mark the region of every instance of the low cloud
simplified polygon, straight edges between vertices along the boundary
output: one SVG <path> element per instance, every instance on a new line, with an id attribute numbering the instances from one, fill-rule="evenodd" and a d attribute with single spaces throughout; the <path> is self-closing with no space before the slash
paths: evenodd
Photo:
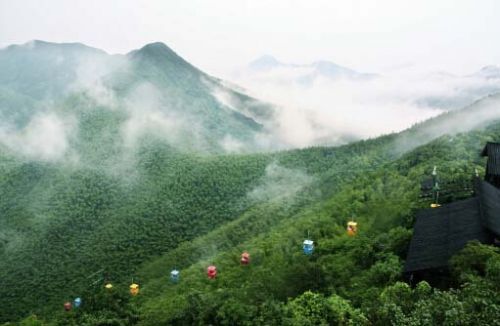
<path id="1" fill-rule="evenodd" d="M 273 162 L 266 167 L 265 174 L 262 178 L 260 185 L 253 189 L 248 195 L 249 199 L 256 201 L 265 201 L 292 198 L 301 190 L 312 183 L 313 178 L 300 170 L 289 169 L 279 165 L 277 162 Z"/>
<path id="2" fill-rule="evenodd" d="M 134 88 L 121 102 L 121 106 L 126 110 L 128 117 L 122 127 L 122 134 L 126 148 L 135 148 L 138 144 L 137 142 L 145 135 L 153 136 L 166 142 L 174 146 L 187 146 L 201 150 L 209 148 L 202 134 L 203 127 L 196 117 L 192 117 L 173 108 L 162 100 L 163 96 L 156 86 L 150 83 L 145 82 Z"/>
<path id="3" fill-rule="evenodd" d="M 236 139 L 230 135 L 226 135 L 219 143 L 219 144 L 223 150 L 227 153 L 241 153 L 245 151 L 245 144 L 242 142 Z"/>
<path id="4" fill-rule="evenodd" d="M 392 149 L 397 154 L 404 153 L 416 147 L 424 144 L 436 138 L 444 135 L 448 135 L 452 136 L 456 134 L 471 131 L 471 130 L 484 128 L 488 125 L 500 122 L 500 95 L 485 97 L 484 98 L 461 110 L 451 111 L 428 122 L 424 125 L 418 127 L 407 131 L 403 133 L 396 139 Z M 452 137 L 449 141 L 453 141 Z"/>
<path id="5" fill-rule="evenodd" d="M 75 80 L 69 86 L 69 91 L 76 93 L 83 92 L 88 96 L 95 100 L 96 104 L 110 108 L 117 106 L 117 97 L 114 91 L 106 83 L 110 81 L 114 73 L 120 71 L 125 74 L 129 72 L 130 66 L 129 60 L 124 56 L 117 55 L 113 56 L 109 56 L 103 53 L 87 53 L 77 56 L 75 70 Z"/>
<path id="6" fill-rule="evenodd" d="M 46 161 L 56 161 L 65 157 L 69 147 L 69 138 L 75 127 L 75 123 L 71 119 L 63 118 L 53 113 L 35 115 L 28 124 L 20 130 L 15 129 L 13 126 L 9 125 L 0 126 L 0 143 L 12 151 L 25 157 L 31 159 Z"/>
<path id="7" fill-rule="evenodd" d="M 78 115 L 85 115 L 80 110 L 93 109 L 114 111 L 117 125 L 109 126 L 96 125 L 103 130 L 102 134 L 118 138 L 110 141 L 116 153 L 124 154 L 116 160 L 134 162 L 136 150 L 145 136 L 160 140 L 177 148 L 210 152 L 222 150 L 228 153 L 243 153 L 256 150 L 275 150 L 322 145 L 337 145 L 406 129 L 416 123 L 468 104 L 490 93 L 500 90 L 500 78 L 477 75 L 459 77 L 443 73 L 423 74 L 411 70 L 411 65 L 368 78 L 350 78 L 344 74 L 332 79 L 308 66 L 283 66 L 263 71 L 242 71 L 234 81 L 245 87 L 245 91 L 230 83 L 210 78 L 202 80 L 209 88 L 214 99 L 218 101 L 222 110 L 235 111 L 240 121 L 250 118 L 264 127 L 253 124 L 254 129 L 241 134 L 235 127 L 227 132 L 214 123 L 207 125 L 209 110 L 192 110 L 202 115 L 186 109 L 191 98 L 178 90 L 154 85 L 155 81 L 136 74 L 132 61 L 126 56 L 111 56 L 99 51 L 88 50 L 71 58 L 69 74 L 76 77 L 61 92 L 62 96 L 33 102 L 27 124 L 21 127 L 7 122 L 0 122 L 0 145 L 26 158 L 53 161 L 77 157 L 78 143 L 72 137 L 78 135 Z M 454 129 L 454 125 L 431 131 L 436 136 Z M 69 59 L 61 56 L 54 59 L 62 66 Z M 468 126 L 470 121 L 453 120 L 456 125 Z M 240 92 L 246 92 L 256 99 L 241 96 Z M 218 132 L 216 139 L 209 137 L 214 130 Z M 87 124 L 79 130 L 86 133 Z M 75 96 L 67 101 L 67 95 Z M 76 116 L 70 119 L 71 111 Z M 308 82 L 303 83 L 305 75 Z"/>
<path id="8" fill-rule="evenodd" d="M 403 130 L 417 123 L 451 110 L 459 109 L 489 94 L 500 91 L 500 78 L 483 78 L 479 76 L 471 76 L 461 77 L 443 73 L 426 74 L 406 69 L 400 69 L 373 78 L 357 79 L 341 77 L 333 79 L 318 75 L 306 85 L 301 82 L 303 76 L 311 72 L 305 68 L 279 67 L 266 71 L 243 70 L 234 75 L 234 81 L 247 89 L 249 95 L 277 104 L 274 124 L 270 127 L 277 139 L 291 147 L 304 147 L 314 145 L 336 145 L 359 139 L 363 139 Z"/>

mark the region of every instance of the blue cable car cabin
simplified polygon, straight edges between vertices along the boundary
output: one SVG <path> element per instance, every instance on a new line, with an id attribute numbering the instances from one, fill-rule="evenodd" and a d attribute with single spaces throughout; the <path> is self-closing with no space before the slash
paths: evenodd
<path id="1" fill-rule="evenodd" d="M 170 279 L 173 283 L 177 283 L 179 280 L 180 276 L 180 272 L 177 270 L 175 269 L 171 271 L 170 275 Z"/>
<path id="2" fill-rule="evenodd" d="M 74 299 L 73 305 L 75 308 L 79 308 L 80 307 L 82 303 L 82 299 L 79 297 L 78 297 Z"/>
<path id="3" fill-rule="evenodd" d="M 314 241 L 307 239 L 303 241 L 303 248 L 304 254 L 309 255 L 311 255 L 313 253 L 314 249 Z"/>

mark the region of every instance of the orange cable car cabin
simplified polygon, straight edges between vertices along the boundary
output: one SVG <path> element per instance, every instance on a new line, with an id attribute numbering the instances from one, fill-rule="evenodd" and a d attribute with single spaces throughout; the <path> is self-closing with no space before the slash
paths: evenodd
<path id="1" fill-rule="evenodd" d="M 351 221 L 350 220 L 347 224 L 347 234 L 350 236 L 355 236 L 357 232 L 357 222 Z"/>
<path id="2" fill-rule="evenodd" d="M 136 296 L 139 292 L 139 285 L 135 283 L 134 283 L 130 285 L 130 293 L 132 296 Z"/>

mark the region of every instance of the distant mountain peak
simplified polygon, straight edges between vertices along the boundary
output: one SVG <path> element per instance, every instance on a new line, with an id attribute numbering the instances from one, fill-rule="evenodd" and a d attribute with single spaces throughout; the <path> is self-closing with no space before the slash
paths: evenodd
<path id="1" fill-rule="evenodd" d="M 349 68 L 338 65 L 333 62 L 324 60 L 319 60 L 321 61 L 316 61 L 311 64 L 311 66 L 315 67 L 320 72 L 328 75 L 332 74 L 334 75 L 340 73 L 359 74 L 353 70 Z"/>
<path id="2" fill-rule="evenodd" d="M 139 51 L 153 51 L 170 52 L 174 52 L 173 50 L 164 43 L 162 42 L 152 42 L 154 43 L 150 43 L 143 46 Z"/>
<path id="3" fill-rule="evenodd" d="M 76 42 L 68 43 L 60 43 L 50 42 L 39 40 L 32 40 L 22 44 L 14 44 L 9 46 L 4 49 L 9 50 L 19 50 L 23 51 L 36 50 L 61 51 L 74 51 L 79 52 L 83 51 L 89 53 L 93 53 L 106 54 L 106 52 L 100 49 L 95 48 L 81 43 Z"/>
<path id="4" fill-rule="evenodd" d="M 49 42 L 41 40 L 33 40 L 24 44 L 24 46 L 29 47 L 37 48 L 46 47 L 52 47 L 56 48 L 59 47 L 68 48 L 70 47 L 82 49 L 84 48 L 87 49 L 91 49 L 95 50 L 102 51 L 102 50 L 88 46 L 82 43 L 76 42 L 65 42 L 61 43 Z"/>
<path id="5" fill-rule="evenodd" d="M 128 56 L 135 58 L 145 59 L 152 62 L 164 62 L 168 61 L 168 62 L 182 65 L 186 65 L 191 66 L 190 64 L 164 43 L 160 42 L 156 42 L 147 44 L 141 48 L 128 53 Z"/>
<path id="6" fill-rule="evenodd" d="M 482 77 L 489 78 L 500 78 L 500 67 L 495 65 L 489 65 L 482 68 L 476 73 L 473 75 L 478 75 Z"/>
<path id="7" fill-rule="evenodd" d="M 492 71 L 490 70 L 499 71 L 500 69 L 500 67 L 496 65 L 486 65 L 488 66 L 484 66 L 480 71 Z"/>
<path id="8" fill-rule="evenodd" d="M 180 57 L 180 56 L 164 43 L 160 42 L 153 42 L 155 43 L 150 43 L 145 45 L 141 48 L 137 50 L 132 51 L 131 53 L 135 54 L 139 53 L 141 54 L 157 56 L 157 55 L 162 56 L 173 56 Z"/>
<path id="9" fill-rule="evenodd" d="M 330 66 L 341 67 L 333 62 L 325 60 L 317 60 L 319 61 L 315 61 L 310 65 L 315 66 Z"/>
<path id="10" fill-rule="evenodd" d="M 277 59 L 270 55 L 264 55 L 251 62 L 248 66 L 252 71 L 259 72 L 266 72 L 276 68 L 302 69 L 307 68 L 301 77 L 300 75 L 297 80 L 300 84 L 309 85 L 317 78 L 322 76 L 331 79 L 345 78 L 365 80 L 379 76 L 375 74 L 361 73 L 349 68 L 337 64 L 331 61 L 323 60 L 318 60 L 308 64 L 283 63 L 278 61 Z"/>
<path id="11" fill-rule="evenodd" d="M 37 39 L 29 41 L 22 45 L 29 47 L 33 47 L 32 46 L 36 47 L 37 46 L 49 46 L 54 45 L 57 43 L 46 42 L 48 41 L 38 40 Z"/>
<path id="12" fill-rule="evenodd" d="M 280 66 L 284 65 L 283 64 L 279 62 L 276 58 L 270 55 L 263 55 L 250 63 L 249 66 L 251 69 L 258 70 L 267 70 Z"/>

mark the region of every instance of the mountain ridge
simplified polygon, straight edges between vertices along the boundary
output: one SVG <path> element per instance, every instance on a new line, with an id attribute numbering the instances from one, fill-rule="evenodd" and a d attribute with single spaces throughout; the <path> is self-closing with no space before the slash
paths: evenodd
<path id="1" fill-rule="evenodd" d="M 217 80 L 200 81 L 196 72 L 190 69 L 194 81 L 186 88 L 183 69 L 162 60 L 164 52 L 176 58 L 170 49 L 157 44 L 147 47 L 139 57 L 104 81 L 91 79 L 91 86 L 64 98 L 50 114 L 20 129 L 2 134 L 1 141 L 13 134 L 17 137 L 8 149 L 0 144 L 0 322 L 24 319 L 44 319 L 58 326 L 110 324 L 134 325 L 191 324 L 284 324 L 301 325 L 312 316 L 299 317 L 303 307 L 322 307 L 318 324 L 336 324 L 341 315 L 343 321 L 366 325 L 369 318 L 383 325 L 413 320 L 408 314 L 419 309 L 400 308 L 401 271 L 415 210 L 429 205 L 419 200 L 419 181 L 437 165 L 444 180 L 468 181 L 475 168 L 485 170 L 478 155 L 481 144 L 500 138 L 500 95 L 491 96 L 470 106 L 421 123 L 405 131 L 335 147 L 318 146 L 302 149 L 239 154 L 229 151 L 206 152 L 184 147 L 197 140 L 191 133 L 199 120 L 191 121 L 180 132 L 174 128 L 183 121 L 169 116 L 188 108 L 194 112 L 219 112 L 206 121 L 212 138 L 201 140 L 219 143 L 229 129 L 250 132 L 260 127 L 244 119 L 250 115 L 233 116 L 240 105 L 253 109 L 252 100 L 234 91 L 224 105 L 210 91 Z M 68 144 L 76 150 L 58 160 L 44 160 L 39 157 L 18 154 L 15 148 L 29 142 L 30 151 L 50 140 L 37 141 L 44 134 L 60 128 L 70 133 Z M 418 293 L 420 300 L 431 300 L 434 292 L 446 309 L 432 301 L 426 303 L 444 310 L 465 309 L 456 292 L 436 289 Z M 345 236 L 345 223 L 353 217 L 359 224 L 359 237 Z M 303 254 L 300 247 L 306 237 L 313 239 L 317 250 L 311 257 Z M 84 299 L 80 310 L 63 311 L 63 304 L 77 297 Z M 205 267 L 216 263 L 220 274 L 215 280 L 206 280 Z M 469 295 L 473 304 L 457 316 L 476 315 L 476 295 Z M 238 259 L 243 250 L 251 251 L 251 265 L 241 266 Z M 127 291 L 131 281 L 140 285 L 140 295 L 131 298 Z M 170 283 L 169 272 L 176 267 L 181 271 L 179 283 Z M 228 138 L 225 145 L 238 147 L 237 140 Z M 454 194 L 441 197 L 442 202 L 454 200 Z M 74 118 L 68 122 L 57 118 L 59 114 Z M 110 292 L 103 286 L 108 282 L 114 285 Z M 493 295 L 481 309 L 489 309 Z M 271 111 L 261 106 L 263 117 Z M 396 317 L 386 312 L 397 308 Z M 174 106 L 187 99 L 189 104 Z M 398 299 L 390 302 L 390 293 Z M 430 318 L 426 310 L 422 320 Z"/>
<path id="2" fill-rule="evenodd" d="M 163 43 L 159 42 L 147 44 L 124 55 L 110 55 L 105 52 L 77 43 L 53 43 L 34 40 L 23 45 L 16 45 L 0 50 L 0 68 L 3 72 L 0 78 L 0 115 L 9 129 L 21 130 L 38 116 L 57 111 L 57 116 L 80 115 L 91 100 L 100 104 L 101 109 L 118 110 L 137 117 L 140 113 L 137 108 L 148 102 L 144 113 L 155 118 L 143 118 L 143 125 L 157 125 L 147 129 L 155 129 L 156 134 L 168 140 L 179 148 L 203 150 L 209 152 L 231 150 L 259 150 L 258 137 L 273 137 L 262 125 L 272 118 L 274 109 L 271 105 L 245 95 L 218 79 L 210 76 L 192 65 Z M 243 144 L 230 149 L 222 142 L 226 138 L 234 143 Z M 166 126 L 172 127 L 174 119 L 178 122 L 172 133 L 162 129 Z M 231 99 L 231 106 L 220 99 L 219 93 Z M 254 115 L 261 117 L 259 122 L 254 120 Z"/>
<path id="3" fill-rule="evenodd" d="M 325 60 L 318 60 L 308 64 L 282 63 L 274 57 L 270 55 L 264 55 L 252 61 L 248 65 L 248 69 L 260 72 L 268 72 L 274 69 L 281 68 L 304 69 L 312 69 L 313 71 L 308 75 L 302 77 L 302 83 L 310 83 L 316 76 L 321 76 L 333 79 L 342 78 L 364 79 L 377 77 L 377 74 L 369 73 L 360 73 L 353 69 L 339 65 L 331 61 Z"/>

